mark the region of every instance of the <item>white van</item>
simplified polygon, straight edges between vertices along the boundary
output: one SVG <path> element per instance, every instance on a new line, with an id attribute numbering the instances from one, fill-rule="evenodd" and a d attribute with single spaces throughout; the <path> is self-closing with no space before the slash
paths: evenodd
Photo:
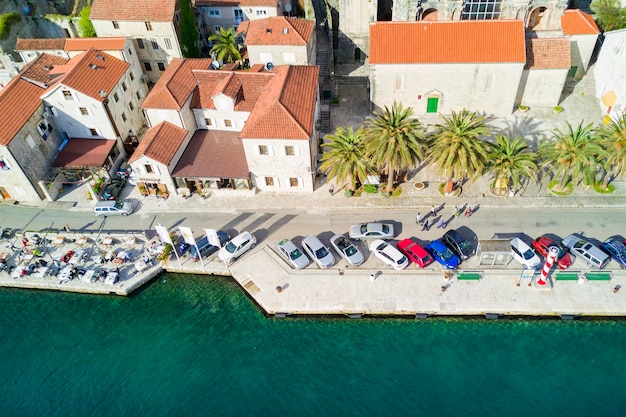
<path id="1" fill-rule="evenodd" d="M 120 200 L 115 201 L 102 201 L 97 203 L 94 207 L 94 213 L 99 216 L 120 215 L 126 216 L 132 213 L 133 209 L 132 203 L 126 201 Z"/>

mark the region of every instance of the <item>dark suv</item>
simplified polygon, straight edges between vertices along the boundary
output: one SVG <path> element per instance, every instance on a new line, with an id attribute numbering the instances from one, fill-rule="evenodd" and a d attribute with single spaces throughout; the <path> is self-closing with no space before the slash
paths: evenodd
<path id="1" fill-rule="evenodd" d="M 470 243 L 460 234 L 456 230 L 452 229 L 445 233 L 443 237 L 444 243 L 451 249 L 463 260 L 468 259 L 474 252 L 474 250 Z"/>

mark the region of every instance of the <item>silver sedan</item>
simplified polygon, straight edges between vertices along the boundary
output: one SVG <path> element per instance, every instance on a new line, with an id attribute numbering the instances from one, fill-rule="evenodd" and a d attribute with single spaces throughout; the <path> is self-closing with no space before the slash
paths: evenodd
<path id="1" fill-rule="evenodd" d="M 349 237 L 352 239 L 392 239 L 394 236 L 394 229 L 392 224 L 376 222 L 371 222 L 367 223 L 363 223 L 350 226 Z"/>
<path id="2" fill-rule="evenodd" d="M 334 265 L 335 261 L 334 257 L 327 247 L 323 245 L 321 241 L 315 236 L 308 236 L 303 239 L 301 243 L 304 250 L 321 268 L 329 268 Z"/>
<path id="3" fill-rule="evenodd" d="M 311 263 L 310 259 L 289 239 L 283 239 L 278 244 L 278 249 L 280 253 L 294 269 L 303 269 Z"/>
<path id="4" fill-rule="evenodd" d="M 330 240 L 331 244 L 341 257 L 345 259 L 351 266 L 357 266 L 361 265 L 364 261 L 364 257 L 362 254 L 350 240 L 343 235 L 338 234 L 333 236 Z"/>

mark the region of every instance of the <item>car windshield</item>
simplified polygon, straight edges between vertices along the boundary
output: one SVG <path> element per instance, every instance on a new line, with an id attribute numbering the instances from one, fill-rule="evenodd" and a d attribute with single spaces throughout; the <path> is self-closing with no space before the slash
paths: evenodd
<path id="1" fill-rule="evenodd" d="M 375 248 L 377 249 L 375 250 L 381 251 L 388 245 L 384 242 L 383 242 Z"/>
<path id="2" fill-rule="evenodd" d="M 384 224 L 382 226 L 382 232 L 386 234 L 390 233 L 389 232 L 389 228 L 388 225 Z"/>
<path id="3" fill-rule="evenodd" d="M 584 240 L 580 240 L 576 242 L 573 246 L 573 247 L 578 249 L 585 245 L 586 242 Z"/>
<path id="4" fill-rule="evenodd" d="M 555 245 L 551 245 L 548 247 L 548 251 L 552 248 L 556 248 L 558 249 L 558 253 L 557 257 L 558 259 L 562 258 L 565 254 L 565 251 L 559 246 Z"/>
<path id="5" fill-rule="evenodd" d="M 523 258 L 526 260 L 528 260 L 534 257 L 535 255 L 531 248 L 529 249 L 523 253 Z"/>
<path id="6" fill-rule="evenodd" d="M 324 247 L 322 247 L 315 251 L 316 258 L 318 259 L 322 259 L 328 255 L 328 252 L 326 248 Z"/>
<path id="7" fill-rule="evenodd" d="M 360 228 L 360 230 L 361 234 L 365 234 L 367 231 L 367 224 L 362 224 Z"/>
<path id="8" fill-rule="evenodd" d="M 115 205 L 114 207 L 118 209 L 122 209 L 124 205 L 124 202 L 122 201 L 116 201 Z"/>
<path id="9" fill-rule="evenodd" d="M 459 242 L 459 246 L 462 251 L 470 248 L 470 245 L 468 241 L 464 239 Z"/>
<path id="10" fill-rule="evenodd" d="M 401 265 L 407 262 L 408 261 L 406 257 L 404 256 L 403 256 L 398 260 L 397 264 L 400 265 Z"/>
<path id="11" fill-rule="evenodd" d="M 421 262 L 425 264 L 431 261 L 431 257 L 430 256 L 426 256 L 422 258 L 421 257 Z"/>
<path id="12" fill-rule="evenodd" d="M 230 242 L 225 246 L 226 250 L 230 253 L 234 253 L 237 248 L 232 242 Z"/>
<path id="13" fill-rule="evenodd" d="M 292 260 L 296 260 L 297 259 L 301 256 L 302 256 L 302 252 L 298 249 L 297 248 L 290 253 L 290 257 Z"/>
<path id="14" fill-rule="evenodd" d="M 351 256 L 355 254 L 357 251 L 357 249 L 353 246 L 351 245 L 345 249 L 345 253 L 347 256 Z"/>

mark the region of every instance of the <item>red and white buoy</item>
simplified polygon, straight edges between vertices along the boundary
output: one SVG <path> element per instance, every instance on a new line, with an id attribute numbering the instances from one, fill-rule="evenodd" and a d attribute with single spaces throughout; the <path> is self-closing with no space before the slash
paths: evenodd
<path id="1" fill-rule="evenodd" d="M 541 275 L 537 281 L 537 284 L 542 286 L 547 283 L 547 278 L 552 267 L 557 258 L 559 251 L 559 249 L 555 247 L 550 247 L 547 255 L 545 264 L 542 270 Z"/>

